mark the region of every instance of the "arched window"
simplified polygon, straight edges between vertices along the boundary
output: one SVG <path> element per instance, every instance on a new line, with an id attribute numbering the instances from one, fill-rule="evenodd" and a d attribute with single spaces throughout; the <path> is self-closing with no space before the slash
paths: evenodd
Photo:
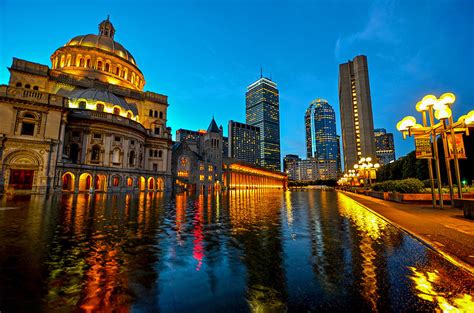
<path id="1" fill-rule="evenodd" d="M 149 116 L 152 117 L 153 117 L 153 110 L 149 110 Z M 21 83 L 20 84 L 21 86 Z"/>
<path id="2" fill-rule="evenodd" d="M 86 59 L 86 63 L 85 67 L 90 68 L 91 66 L 91 59 L 89 58 Z"/>
<path id="3" fill-rule="evenodd" d="M 157 118 L 158 116 L 158 111 L 154 111 L 154 117 Z"/>
<path id="4" fill-rule="evenodd" d="M 132 117 L 132 113 L 128 112 L 127 114 L 127 118 L 131 119 Z"/>
<path id="5" fill-rule="evenodd" d="M 116 107 L 113 109 L 113 114 L 118 115 L 120 115 L 120 108 Z"/>
<path id="6" fill-rule="evenodd" d="M 160 135 L 160 129 L 162 129 L 158 126 L 155 126 L 155 131 L 154 129 L 155 135 Z"/>
<path id="7" fill-rule="evenodd" d="M 100 103 L 99 103 L 96 105 L 97 111 L 102 112 L 104 111 L 104 104 Z"/>
<path id="8" fill-rule="evenodd" d="M 25 84 L 25 88 L 27 89 L 30 89 L 30 84 Z"/>
<path id="9" fill-rule="evenodd" d="M 37 86 L 33 86 L 33 90 L 39 90 L 39 87 Z"/>
<path id="10" fill-rule="evenodd" d="M 163 118 L 163 113 L 161 110 L 159 113 L 159 118 L 163 119 L 161 118 Z"/>
<path id="11" fill-rule="evenodd" d="M 98 70 L 102 70 L 103 63 L 100 59 L 97 63 L 97 68 Z"/>
<path id="12" fill-rule="evenodd" d="M 120 68 L 118 65 L 116 68 L 115 74 L 118 76 L 120 76 Z"/>
<path id="13" fill-rule="evenodd" d="M 16 87 L 22 87 L 22 83 L 21 82 L 17 82 L 16 85 Z"/>
<path id="14" fill-rule="evenodd" d="M 112 182 L 114 187 L 116 187 L 120 185 L 120 177 L 118 176 L 114 176 Z"/>
<path id="15" fill-rule="evenodd" d="M 84 101 L 80 101 L 79 104 L 79 108 L 82 109 L 86 109 L 86 102 Z"/>
<path id="16" fill-rule="evenodd" d="M 116 164 L 120 164 L 120 149 L 117 148 L 113 150 L 112 157 L 112 163 Z"/>
<path id="17" fill-rule="evenodd" d="M 101 151 L 100 146 L 93 146 L 91 152 L 91 162 L 97 163 L 100 162 L 100 157 Z"/>
<path id="18" fill-rule="evenodd" d="M 84 67 L 84 58 L 80 57 L 79 59 L 78 66 L 80 67 Z"/>
<path id="19" fill-rule="evenodd" d="M 158 153 L 158 157 L 161 158 L 162 156 L 162 150 L 159 150 Z"/>
<path id="20" fill-rule="evenodd" d="M 128 187 L 132 187 L 133 185 L 133 178 L 129 177 L 127 179 L 127 185 Z"/>
<path id="21" fill-rule="evenodd" d="M 80 149 L 78 144 L 74 143 L 70 145 L 70 151 L 69 156 L 72 163 L 76 164 L 78 162 L 79 154 Z"/>
<path id="22" fill-rule="evenodd" d="M 129 157 L 129 166 L 132 167 L 134 166 L 135 162 L 135 157 L 136 159 L 135 153 L 136 152 L 132 150 L 131 152 L 130 150 Z"/>
<path id="23" fill-rule="evenodd" d="M 105 65 L 105 71 L 108 72 L 110 71 L 110 65 L 111 64 L 107 63 Z"/>

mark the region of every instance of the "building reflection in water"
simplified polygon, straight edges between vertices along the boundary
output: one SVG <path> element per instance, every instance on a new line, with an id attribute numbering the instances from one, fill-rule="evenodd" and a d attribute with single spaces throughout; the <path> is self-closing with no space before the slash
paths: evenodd
<path id="1" fill-rule="evenodd" d="M 59 212 L 57 228 L 52 239 L 49 255 L 47 284 L 48 288 L 47 303 L 47 310 L 59 310 L 65 307 L 79 307 L 85 312 L 128 312 L 139 291 L 141 297 L 145 298 L 149 292 L 149 299 L 153 299 L 152 291 L 157 274 L 154 270 L 154 265 L 158 260 L 159 254 L 154 244 L 154 237 L 161 215 L 159 202 L 164 201 L 161 193 L 109 194 L 92 194 L 64 194 L 61 199 L 63 210 Z M 134 290 L 134 286 L 140 286 L 139 290 Z"/>
<path id="2" fill-rule="evenodd" d="M 283 253 L 281 227 L 281 204 L 283 200 L 283 192 L 266 190 L 233 190 L 226 194 L 229 198 L 230 224 L 233 239 L 243 248 L 243 259 L 247 272 L 247 301 L 252 312 L 278 312 L 286 310 L 286 296 L 285 275 L 283 267 Z"/>

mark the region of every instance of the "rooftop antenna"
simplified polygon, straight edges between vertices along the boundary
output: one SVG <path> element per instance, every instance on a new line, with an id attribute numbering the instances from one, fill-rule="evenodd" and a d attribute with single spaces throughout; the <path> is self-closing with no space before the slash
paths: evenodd
<path id="1" fill-rule="evenodd" d="M 261 65 L 260 78 L 263 78 L 263 69 Z"/>
<path id="2" fill-rule="evenodd" d="M 108 13 L 107 17 L 107 21 L 109 21 L 109 19 L 110 15 Z"/>

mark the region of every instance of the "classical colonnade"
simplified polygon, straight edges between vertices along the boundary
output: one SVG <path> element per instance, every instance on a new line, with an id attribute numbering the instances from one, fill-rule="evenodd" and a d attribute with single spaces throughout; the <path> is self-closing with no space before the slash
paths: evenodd
<path id="1" fill-rule="evenodd" d="M 224 186 L 228 189 L 262 189 L 266 188 L 285 189 L 287 186 L 287 176 L 280 173 L 271 171 L 238 164 L 229 164 L 224 170 Z"/>

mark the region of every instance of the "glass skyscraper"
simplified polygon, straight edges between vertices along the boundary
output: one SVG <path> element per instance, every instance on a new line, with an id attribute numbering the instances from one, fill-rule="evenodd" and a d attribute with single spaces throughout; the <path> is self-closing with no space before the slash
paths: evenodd
<path id="1" fill-rule="evenodd" d="M 271 170 L 281 171 L 279 115 L 279 94 L 276 83 L 265 77 L 261 78 L 247 87 L 246 98 L 246 123 L 260 128 L 260 165 Z"/>
<path id="2" fill-rule="evenodd" d="M 381 165 L 385 165 L 395 160 L 395 150 L 393 137 L 393 133 L 387 133 L 385 128 L 374 129 L 375 140 L 376 154 L 378 161 Z"/>
<path id="3" fill-rule="evenodd" d="M 339 157 L 338 146 L 338 136 L 336 133 L 335 113 L 332 107 L 326 100 L 321 99 L 317 99 L 312 101 L 309 107 L 306 111 L 305 117 L 306 137 L 307 158 L 313 158 L 317 160 L 318 166 L 318 170 L 320 179 L 337 179 L 339 168 L 338 155 Z"/>

